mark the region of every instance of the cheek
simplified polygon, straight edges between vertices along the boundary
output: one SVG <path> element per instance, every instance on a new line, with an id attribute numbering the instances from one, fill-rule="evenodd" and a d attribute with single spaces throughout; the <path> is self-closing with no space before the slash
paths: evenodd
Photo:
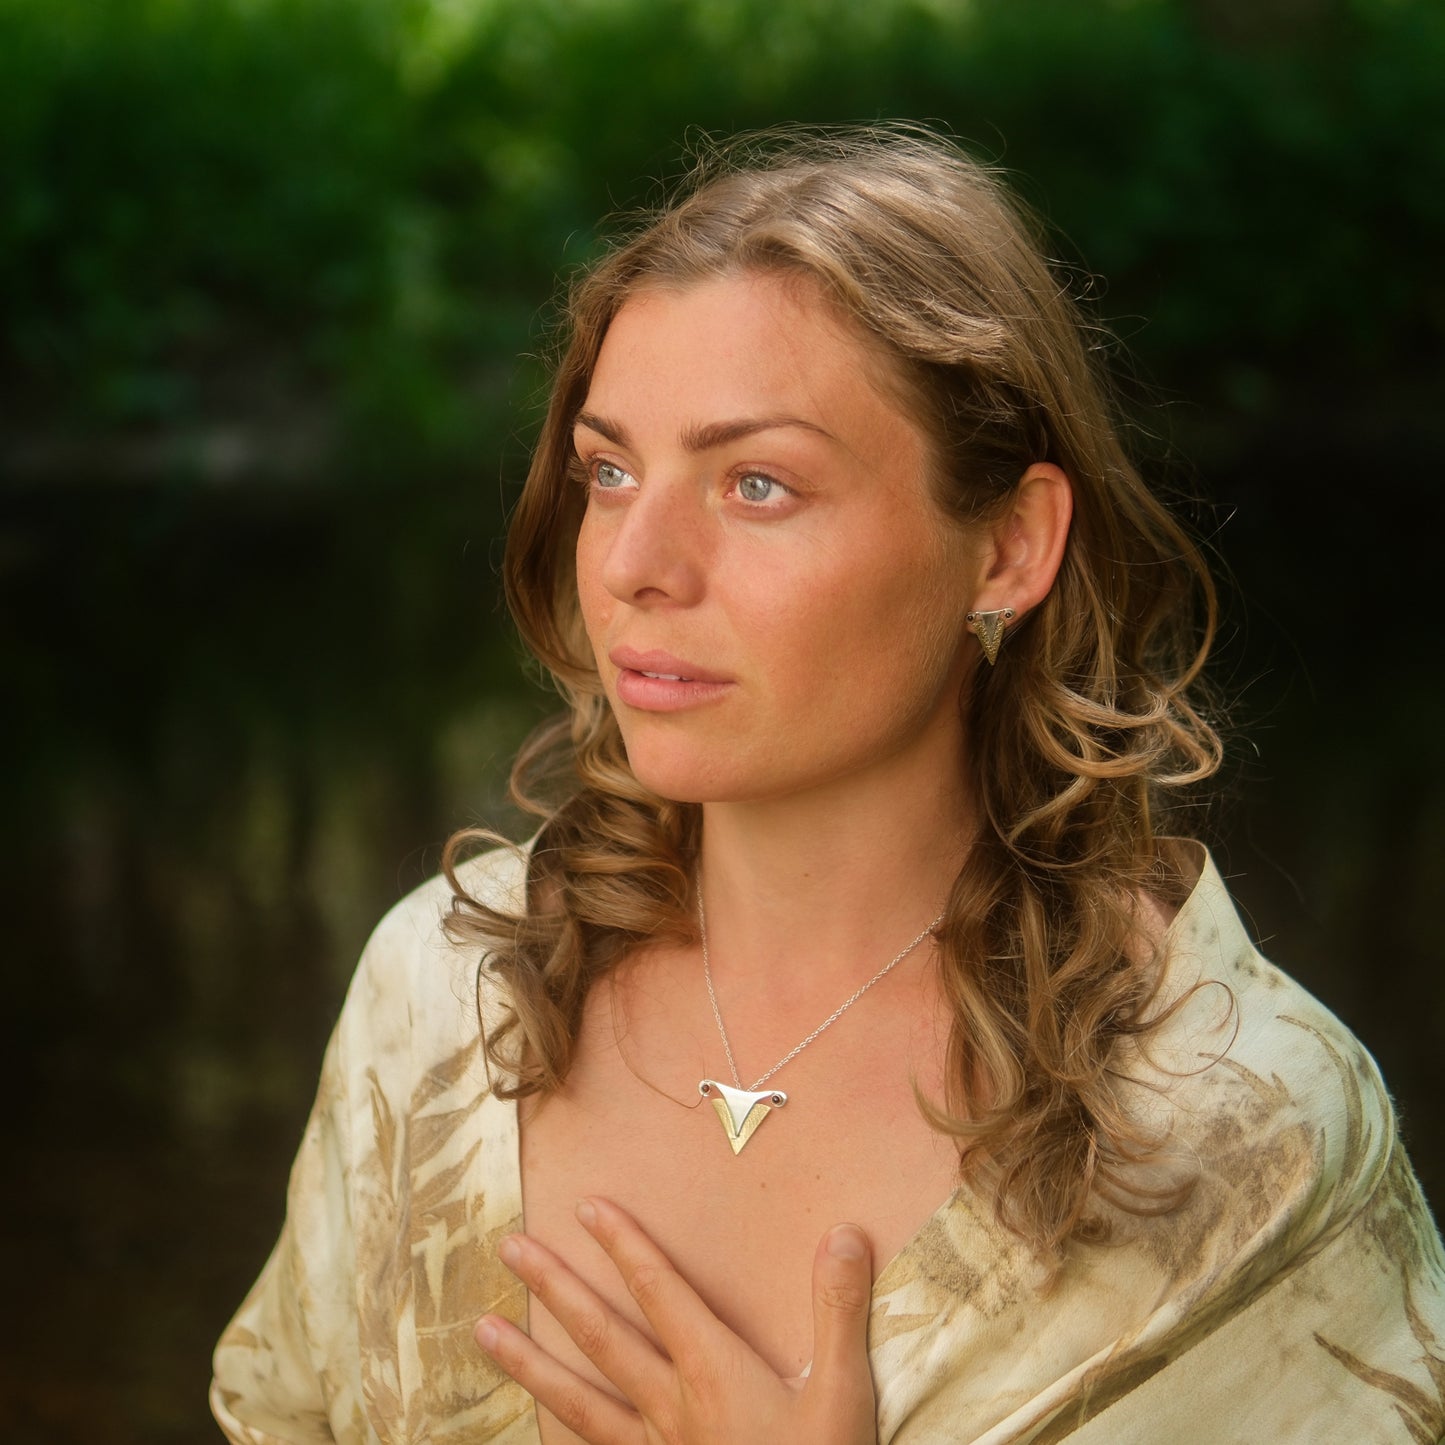
<path id="1" fill-rule="evenodd" d="M 924 665 L 939 673 L 954 673 L 961 658 L 966 655 L 965 639 L 970 633 L 964 618 L 970 604 L 960 593 L 955 577 L 940 581 L 930 593 L 911 599 L 913 614 L 906 625 L 914 640 L 913 655 Z"/>
<path id="2" fill-rule="evenodd" d="M 599 634 L 608 621 L 612 599 L 600 579 L 602 555 L 594 529 L 588 527 L 585 519 L 577 540 L 575 555 L 575 580 L 584 626 L 594 645 L 601 640 Z"/>
<path id="3" fill-rule="evenodd" d="M 932 558 L 920 558 L 916 551 L 867 573 L 854 569 L 834 580 L 831 585 L 813 589 L 814 604 L 807 636 L 796 639 L 796 649 L 861 694 L 869 685 L 886 682 L 896 698 L 898 688 L 907 692 L 935 690 L 951 675 L 963 650 L 965 601 L 958 572 Z"/>

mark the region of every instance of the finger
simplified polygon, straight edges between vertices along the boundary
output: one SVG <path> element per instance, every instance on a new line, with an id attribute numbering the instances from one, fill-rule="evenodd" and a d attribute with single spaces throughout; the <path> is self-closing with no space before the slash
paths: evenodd
<path id="1" fill-rule="evenodd" d="M 646 1436 L 640 1419 L 634 1411 L 560 1364 L 511 1323 L 493 1314 L 479 1320 L 474 1332 L 476 1340 L 498 1366 L 569 1429 L 591 1445 L 640 1445 Z"/>
<path id="2" fill-rule="evenodd" d="M 873 1393 L 867 1358 L 867 1333 L 871 1303 L 871 1252 L 864 1232 L 853 1224 L 837 1225 L 824 1236 L 815 1255 L 813 1274 L 813 1311 L 814 1323 L 813 1366 L 809 1380 L 834 1398 L 842 1391 L 853 1395 L 865 1389 L 870 1400 Z"/>
<path id="3" fill-rule="evenodd" d="M 608 1200 L 596 1197 L 582 1200 L 577 1209 L 577 1218 L 606 1252 L 665 1349 L 686 1379 L 715 1367 L 723 1351 L 747 1349 L 732 1331 L 722 1324 L 651 1239 L 624 1210 Z M 642 1398 L 629 1392 L 630 1398 L 642 1406 Z"/>
<path id="4" fill-rule="evenodd" d="M 668 1364 L 654 1344 L 619 1314 L 574 1272 L 560 1257 L 527 1235 L 508 1236 L 499 1247 L 499 1256 L 554 1317 L 581 1351 L 630 1401 L 645 1406 L 663 1388 L 668 1374 Z"/>

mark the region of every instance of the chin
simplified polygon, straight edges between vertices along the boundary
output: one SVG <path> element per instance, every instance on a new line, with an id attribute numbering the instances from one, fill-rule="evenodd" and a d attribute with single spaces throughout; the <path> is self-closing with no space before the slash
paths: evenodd
<path id="1" fill-rule="evenodd" d="M 656 796 L 680 804 L 697 804 L 737 800 L 748 791 L 748 779 L 738 775 L 740 770 L 711 751 L 677 739 L 662 742 L 654 738 L 629 740 L 624 737 L 629 767 L 638 783 Z"/>
<path id="2" fill-rule="evenodd" d="M 676 755 L 666 758 L 645 754 L 629 762 L 634 776 L 641 785 L 657 796 L 676 804 L 757 804 L 806 793 L 819 781 L 811 773 L 804 776 L 784 775 L 777 769 L 747 767 L 738 759 L 728 759 L 722 767 L 716 758 L 680 757 Z"/>
<path id="3" fill-rule="evenodd" d="M 640 763 L 629 760 L 633 775 L 641 785 L 656 796 L 677 804 L 700 804 L 727 800 L 731 795 L 727 782 L 716 775 L 715 770 L 682 763 L 660 763 L 651 760 Z"/>

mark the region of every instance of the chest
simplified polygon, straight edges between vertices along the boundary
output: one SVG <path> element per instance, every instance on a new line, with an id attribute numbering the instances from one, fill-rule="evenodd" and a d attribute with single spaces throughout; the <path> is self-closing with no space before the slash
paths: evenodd
<path id="1" fill-rule="evenodd" d="M 523 1113 L 520 1150 L 526 1231 L 556 1251 L 622 1315 L 645 1330 L 646 1325 L 608 1259 L 574 1219 L 577 1199 L 591 1193 L 611 1198 L 633 1215 L 717 1315 L 784 1377 L 801 1374 L 812 1358 L 811 1262 L 827 1228 L 844 1220 L 863 1226 L 872 1246 L 874 1275 L 905 1246 L 951 1193 L 957 1174 L 957 1150 L 920 1115 L 914 1088 L 935 1099 L 941 1097 L 946 1029 L 940 1028 L 926 991 L 895 989 L 863 1026 L 828 1031 L 767 1083 L 788 1093 L 788 1103 L 767 1115 L 739 1153 L 734 1153 L 719 1117 L 696 1089 L 701 1078 L 731 1080 L 709 1016 L 663 1027 L 644 1006 L 618 1011 L 617 998 L 601 987 L 590 1004 L 579 1053 L 564 1090 Z M 537 1341 L 579 1373 L 602 1384 L 557 1323 L 533 1300 L 528 1324 Z M 568 1436 L 544 1419 L 548 1444 Z M 745 1085 L 754 1059 L 742 1057 Z"/>

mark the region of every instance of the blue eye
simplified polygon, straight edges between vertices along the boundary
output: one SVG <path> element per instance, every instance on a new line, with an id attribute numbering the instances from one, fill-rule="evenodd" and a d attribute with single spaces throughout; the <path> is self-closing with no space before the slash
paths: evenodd
<path id="1" fill-rule="evenodd" d="M 628 473 L 615 464 L 605 461 L 600 461 L 595 465 L 594 476 L 596 485 L 602 489 L 616 489 L 626 485 L 631 479 Z"/>
<path id="2" fill-rule="evenodd" d="M 781 489 L 780 484 L 768 477 L 761 474 L 752 473 L 744 476 L 738 482 L 737 493 L 745 502 L 760 503 L 770 500 L 774 493 Z"/>

